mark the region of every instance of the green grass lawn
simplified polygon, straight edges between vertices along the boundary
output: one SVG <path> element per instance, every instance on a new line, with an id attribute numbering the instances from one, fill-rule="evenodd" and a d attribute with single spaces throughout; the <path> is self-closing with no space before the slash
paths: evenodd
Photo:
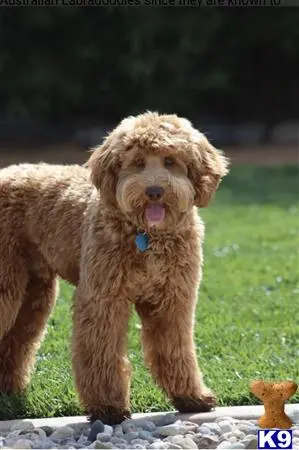
<path id="1" fill-rule="evenodd" d="M 207 383 L 217 393 L 220 405 L 244 405 L 259 402 L 248 393 L 248 382 L 253 378 L 299 380 L 299 211 L 298 193 L 299 171 L 297 167 L 281 167 L 263 168 L 242 166 L 233 168 L 231 173 L 223 183 L 212 205 L 200 213 L 206 223 L 205 259 L 204 276 L 200 292 L 196 320 L 196 342 L 198 358 Z M 61 290 L 56 309 L 49 323 L 48 332 L 39 352 L 36 368 L 31 385 L 23 396 L 10 397 L 0 396 L 0 419 L 23 417 L 42 417 L 80 414 L 80 410 L 71 373 L 70 351 L 72 287 L 61 282 Z M 144 367 L 139 340 L 139 321 L 135 315 L 131 320 L 129 354 L 133 369 L 132 394 L 132 408 L 134 412 L 146 412 L 173 409 L 164 395 L 154 384 L 148 372 Z M 292 398 L 292 402 L 299 402 L 299 392 Z"/>

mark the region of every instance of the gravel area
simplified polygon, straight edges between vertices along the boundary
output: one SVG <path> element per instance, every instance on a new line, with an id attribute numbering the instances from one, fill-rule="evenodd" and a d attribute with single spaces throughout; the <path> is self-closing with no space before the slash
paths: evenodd
<path id="1" fill-rule="evenodd" d="M 168 413 L 156 422 L 144 419 L 126 420 L 120 425 L 112 427 L 104 424 L 100 421 L 96 421 L 93 425 L 87 424 L 78 424 L 56 428 L 45 426 L 36 429 L 32 422 L 28 421 L 12 426 L 11 430 L 3 435 L 0 434 L 0 448 L 9 449 L 83 449 L 87 448 L 96 449 L 216 449 L 257 449 L 257 421 L 251 420 L 240 420 L 229 417 L 219 417 L 215 421 L 198 424 L 186 421 L 178 420 L 174 414 Z M 291 417 L 295 424 L 293 428 L 293 449 L 299 450 L 299 413 L 297 417 Z"/>

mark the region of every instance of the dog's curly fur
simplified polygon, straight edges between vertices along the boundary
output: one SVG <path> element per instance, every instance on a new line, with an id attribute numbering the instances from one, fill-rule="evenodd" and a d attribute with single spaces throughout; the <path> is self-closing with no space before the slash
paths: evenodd
<path id="1" fill-rule="evenodd" d="M 126 339 L 129 317 L 134 304 L 142 322 L 142 338 L 145 360 L 158 383 L 165 391 L 175 407 L 181 411 L 208 411 L 215 403 L 215 396 L 205 385 L 197 361 L 193 337 L 194 313 L 201 274 L 204 227 L 197 214 L 196 206 L 203 207 L 208 204 L 221 179 L 228 171 L 228 162 L 188 120 L 175 116 L 149 112 L 125 119 L 119 125 L 92 154 L 85 167 L 38 164 L 34 165 L 24 164 L 12 166 L 0 170 L 0 392 L 19 392 L 28 384 L 31 370 L 50 313 L 55 303 L 57 275 L 77 286 L 74 301 L 72 350 L 75 378 L 81 402 L 91 419 L 99 418 L 108 423 L 116 423 L 130 416 L 130 370 L 126 354 Z M 162 205 L 164 216 L 157 221 L 148 218 L 146 213 L 149 203 Z M 149 234 L 149 248 L 142 253 L 136 246 L 135 238 L 140 231 Z M 162 197 L 149 197 L 145 191 L 153 185 L 164 189 Z"/>

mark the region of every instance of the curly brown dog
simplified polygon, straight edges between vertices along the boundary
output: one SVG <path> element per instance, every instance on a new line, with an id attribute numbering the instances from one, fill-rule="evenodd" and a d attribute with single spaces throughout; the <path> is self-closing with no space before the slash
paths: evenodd
<path id="1" fill-rule="evenodd" d="M 204 384 L 197 361 L 193 337 L 194 315 L 201 273 L 204 227 L 198 216 L 196 207 L 203 207 L 208 204 L 222 177 L 228 172 L 227 161 L 187 119 L 149 112 L 123 121 L 92 154 L 85 167 L 38 164 L 26 164 L 11 166 L 0 171 L 0 392 L 19 392 L 28 384 L 31 370 L 50 313 L 55 303 L 57 275 L 77 286 L 74 302 L 73 327 L 73 362 L 76 384 L 82 404 L 92 420 L 99 418 L 110 424 L 117 423 L 130 416 L 130 370 L 126 355 L 128 320 L 134 305 L 142 321 L 142 337 L 145 359 L 154 377 L 179 411 L 208 411 L 215 403 L 215 396 Z"/>

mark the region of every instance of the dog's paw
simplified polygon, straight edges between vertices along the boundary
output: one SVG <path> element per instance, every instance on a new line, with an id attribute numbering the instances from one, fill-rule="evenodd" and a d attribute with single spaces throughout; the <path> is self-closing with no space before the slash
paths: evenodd
<path id="1" fill-rule="evenodd" d="M 119 424 L 125 420 L 131 418 L 131 414 L 130 410 L 124 410 L 116 408 L 111 406 L 111 407 L 102 408 L 102 409 L 96 411 L 89 414 L 89 421 L 93 423 L 96 420 L 100 420 L 105 424 L 110 425 L 114 425 Z"/>
<path id="2" fill-rule="evenodd" d="M 206 393 L 208 394 L 204 394 L 197 398 L 179 396 L 181 397 L 174 397 L 172 400 L 172 404 L 179 412 L 184 413 L 207 412 L 214 408 L 217 402 L 216 398 L 212 392 Z"/>

